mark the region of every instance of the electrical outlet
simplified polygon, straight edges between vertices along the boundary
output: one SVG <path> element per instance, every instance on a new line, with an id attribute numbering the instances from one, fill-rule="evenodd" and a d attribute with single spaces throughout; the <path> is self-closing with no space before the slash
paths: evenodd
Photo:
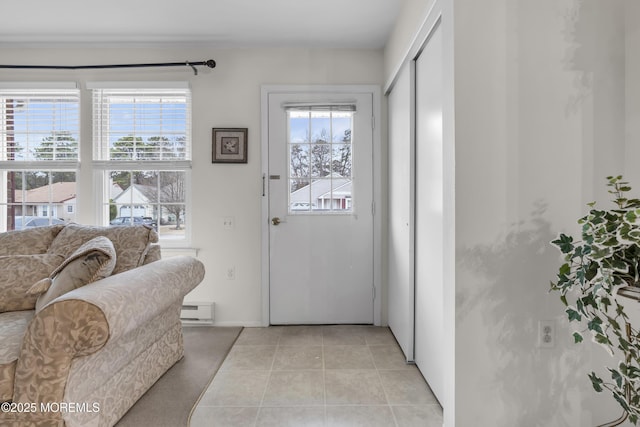
<path id="1" fill-rule="evenodd" d="M 235 267 L 233 266 L 229 266 L 231 267 L 227 267 L 226 272 L 226 279 L 229 280 L 234 280 L 235 278 Z"/>
<path id="2" fill-rule="evenodd" d="M 553 348 L 555 345 L 555 321 L 551 320 L 540 320 L 538 323 L 538 347 L 543 348 Z"/>

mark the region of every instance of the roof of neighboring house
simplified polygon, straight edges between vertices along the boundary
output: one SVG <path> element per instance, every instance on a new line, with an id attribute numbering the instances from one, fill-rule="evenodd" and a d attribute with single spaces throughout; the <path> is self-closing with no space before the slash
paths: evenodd
<path id="1" fill-rule="evenodd" d="M 140 193 L 147 201 L 152 200 L 157 197 L 157 188 L 154 186 L 145 185 L 137 184 L 133 184 L 125 190 L 112 199 L 117 202 L 120 197 L 126 194 L 130 194 L 131 192 L 136 191 Z"/>
<path id="2" fill-rule="evenodd" d="M 23 192 L 21 191 L 16 191 L 15 196 L 15 201 L 19 203 L 24 202 L 30 204 L 57 203 L 63 203 L 76 197 L 76 182 L 59 182 L 49 185 L 43 186 Z M 23 201 L 23 195 L 27 195 L 26 196 Z"/>
<path id="3" fill-rule="evenodd" d="M 333 185 L 333 193 L 334 197 L 341 196 L 347 196 L 351 195 L 352 187 L 352 180 L 348 178 L 345 178 L 336 173 L 332 173 L 332 174 L 321 179 L 317 179 L 311 182 L 311 188 L 308 186 L 303 187 L 291 193 L 290 202 L 309 201 L 309 192 L 311 189 L 311 200 L 314 201 L 324 198 L 331 198 L 331 190 Z"/>

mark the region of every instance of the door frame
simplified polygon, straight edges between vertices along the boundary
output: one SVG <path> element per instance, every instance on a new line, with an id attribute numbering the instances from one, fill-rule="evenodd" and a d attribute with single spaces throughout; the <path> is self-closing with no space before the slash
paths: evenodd
<path id="1" fill-rule="evenodd" d="M 381 88 L 376 85 L 261 85 L 261 92 L 261 210 L 261 293 L 262 309 L 261 326 L 268 326 L 270 322 L 270 267 L 269 258 L 270 254 L 269 191 L 268 179 L 269 173 L 269 126 L 268 122 L 269 114 L 268 100 L 271 94 L 289 94 L 294 95 L 332 93 L 366 93 L 372 95 L 373 157 L 373 203 L 374 207 L 373 226 L 373 269 L 374 290 L 375 294 L 373 310 L 374 325 L 382 325 L 382 303 L 383 293 L 381 288 L 382 282 L 382 255 L 381 251 L 382 221 L 383 206 L 381 202 L 382 168 L 381 129 Z"/>

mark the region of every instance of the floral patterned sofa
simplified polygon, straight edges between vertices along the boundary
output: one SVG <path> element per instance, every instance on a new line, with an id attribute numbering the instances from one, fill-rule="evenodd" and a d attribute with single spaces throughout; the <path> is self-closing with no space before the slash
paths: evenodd
<path id="1" fill-rule="evenodd" d="M 184 296 L 202 281 L 204 274 L 203 264 L 190 256 L 161 259 L 155 231 L 145 226 L 95 227 L 69 224 L 0 233 L 0 426 L 112 426 L 183 354 L 182 327 L 179 317 Z"/>

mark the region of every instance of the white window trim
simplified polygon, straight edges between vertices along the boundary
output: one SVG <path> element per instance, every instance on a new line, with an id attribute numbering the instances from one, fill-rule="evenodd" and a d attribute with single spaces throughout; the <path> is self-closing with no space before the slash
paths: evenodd
<path id="1" fill-rule="evenodd" d="M 79 89 L 77 82 L 22 82 L 0 81 L 0 90 L 49 90 L 72 89 Z"/>
<path id="2" fill-rule="evenodd" d="M 140 82 L 132 81 L 96 81 L 94 82 L 86 82 L 85 87 L 90 90 L 107 89 L 129 89 L 136 90 L 134 89 L 147 90 L 160 89 L 164 90 L 171 89 L 191 89 L 189 82 L 183 81 L 138 81 Z"/>

